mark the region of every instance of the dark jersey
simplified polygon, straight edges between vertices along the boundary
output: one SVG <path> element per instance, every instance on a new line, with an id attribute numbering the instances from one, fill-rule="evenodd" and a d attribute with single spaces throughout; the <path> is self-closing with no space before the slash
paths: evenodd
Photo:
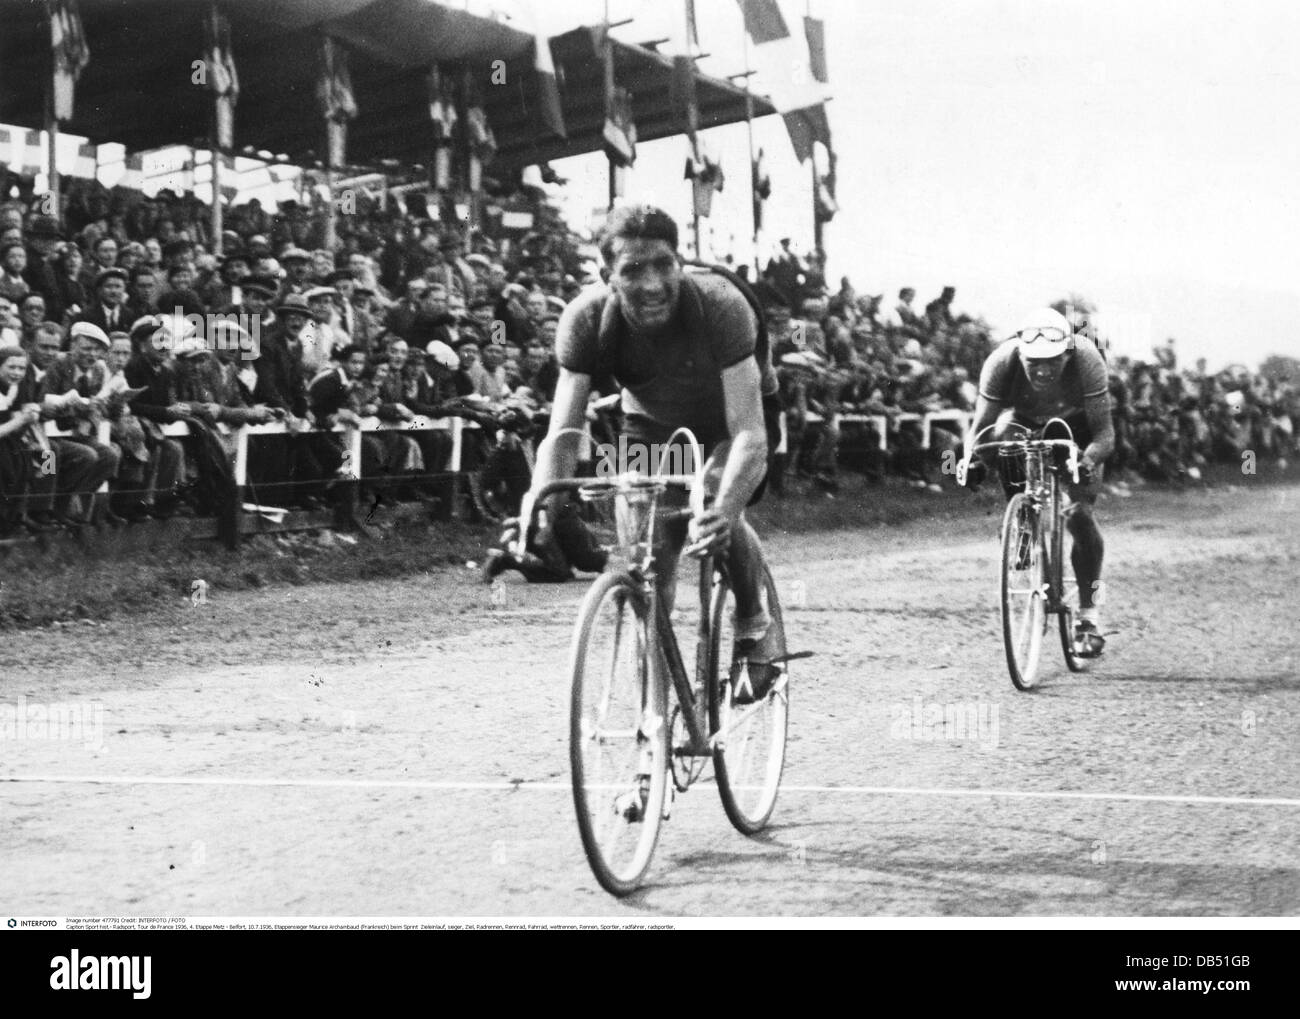
<path id="1" fill-rule="evenodd" d="M 623 323 L 617 295 L 605 286 L 591 288 L 578 296 L 562 314 L 555 344 L 559 366 L 597 379 L 608 370 L 622 390 L 623 408 L 630 431 L 653 434 L 688 426 L 706 446 L 727 436 L 721 372 L 756 355 L 757 319 L 746 298 L 723 277 L 705 274 L 686 274 L 682 279 L 678 313 L 672 325 L 654 336 L 636 333 Z M 760 367 L 763 396 L 775 393 L 778 382 L 769 362 Z"/>

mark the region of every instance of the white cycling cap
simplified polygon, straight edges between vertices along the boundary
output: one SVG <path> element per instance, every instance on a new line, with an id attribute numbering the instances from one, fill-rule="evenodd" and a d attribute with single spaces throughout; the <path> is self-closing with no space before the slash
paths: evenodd
<path id="1" fill-rule="evenodd" d="M 1073 330 L 1063 315 L 1051 308 L 1041 308 L 1024 317 L 1014 335 L 1022 357 L 1032 359 L 1045 359 L 1055 357 L 1073 348 L 1072 336 Z"/>

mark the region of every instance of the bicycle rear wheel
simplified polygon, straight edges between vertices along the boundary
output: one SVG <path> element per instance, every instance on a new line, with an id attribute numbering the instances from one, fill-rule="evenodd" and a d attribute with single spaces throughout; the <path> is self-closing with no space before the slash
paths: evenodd
<path id="1" fill-rule="evenodd" d="M 709 608 L 710 627 L 705 686 L 709 700 L 710 725 L 714 738 L 714 771 L 725 813 L 736 829 L 749 836 L 764 829 L 775 807 L 784 765 L 788 728 L 788 662 L 768 667 L 779 671 L 767 694 L 752 704 L 735 704 L 735 681 L 744 665 L 733 662 L 734 632 L 733 626 L 734 596 L 728 579 L 715 576 Z M 776 633 L 775 654 L 783 657 L 787 651 L 782 612 L 775 584 L 764 567 L 764 599 Z M 758 683 L 762 677 L 751 674 L 751 683 Z"/>
<path id="2" fill-rule="evenodd" d="M 1001 616 L 1007 664 L 1013 684 L 1021 691 L 1032 689 L 1037 683 L 1042 644 L 1047 625 L 1047 617 L 1044 592 L 1044 554 L 1037 516 L 1038 512 L 1024 493 L 1014 494 L 1006 507 L 1002 529 Z"/>
<path id="3" fill-rule="evenodd" d="M 666 696 L 658 670 L 649 667 L 648 608 L 635 581 L 627 573 L 607 573 L 597 577 L 582 604 L 572 646 L 572 685 L 570 750 L 573 796 L 582 843 L 594 875 L 605 890 L 620 897 L 637 889 L 650 863 L 661 826 L 668 774 Z"/>

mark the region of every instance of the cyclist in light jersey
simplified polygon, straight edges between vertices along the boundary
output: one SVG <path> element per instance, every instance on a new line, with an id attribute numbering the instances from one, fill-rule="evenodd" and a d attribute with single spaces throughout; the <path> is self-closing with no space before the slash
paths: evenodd
<path id="1" fill-rule="evenodd" d="M 1016 333 L 992 352 L 982 367 L 972 435 L 978 443 L 1023 437 L 1025 428 L 1043 438 L 1067 438 L 1066 431 L 1057 424 L 1048 430 L 1048 422 L 1058 418 L 1064 420 L 1081 451 L 1079 484 L 1065 478 L 1069 501 L 1065 512 L 1066 526 L 1072 538 L 1071 560 L 1078 584 L 1080 608 L 1076 621 L 1075 639 L 1089 657 L 1100 654 L 1105 641 L 1100 632 L 1099 597 L 1104 543 L 1093 512 L 1105 460 L 1112 454 L 1115 441 L 1112 423 L 1107 369 L 1103 357 L 1091 340 L 1075 335 L 1065 317 L 1049 307 L 1030 314 Z M 996 454 L 982 454 L 989 459 L 972 461 L 966 482 L 969 488 L 979 485 Z M 1004 469 L 1002 480 L 1008 499 L 1023 485 L 1023 479 Z"/>

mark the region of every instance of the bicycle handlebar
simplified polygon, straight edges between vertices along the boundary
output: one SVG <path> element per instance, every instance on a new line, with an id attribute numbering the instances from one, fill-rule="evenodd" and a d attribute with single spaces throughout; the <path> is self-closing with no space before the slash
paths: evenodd
<path id="1" fill-rule="evenodd" d="M 966 475 L 972 458 L 979 452 L 984 451 L 1013 449 L 1026 451 L 1030 449 L 1049 450 L 1056 448 L 1064 448 L 1068 450 L 1066 465 L 1073 483 L 1080 484 L 1080 447 L 1071 439 L 1038 439 L 1026 437 L 1021 439 L 1003 440 L 975 444 L 957 466 L 957 482 L 964 487 Z"/>

